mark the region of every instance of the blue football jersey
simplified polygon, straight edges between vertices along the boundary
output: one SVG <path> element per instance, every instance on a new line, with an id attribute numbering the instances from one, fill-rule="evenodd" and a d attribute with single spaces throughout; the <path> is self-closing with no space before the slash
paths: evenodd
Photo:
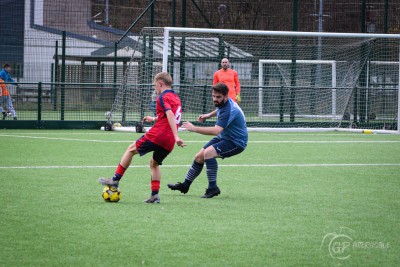
<path id="1" fill-rule="evenodd" d="M 217 109 L 217 123 L 215 124 L 225 129 L 217 136 L 223 139 L 229 140 L 233 142 L 237 145 L 243 148 L 247 146 L 248 139 L 248 135 L 246 123 L 244 114 L 240 107 L 232 100 L 229 97 L 228 100 L 221 108 Z"/>

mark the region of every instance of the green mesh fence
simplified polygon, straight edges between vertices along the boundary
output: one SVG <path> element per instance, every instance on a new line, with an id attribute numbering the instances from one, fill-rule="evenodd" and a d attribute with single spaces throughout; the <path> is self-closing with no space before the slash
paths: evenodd
<path id="1" fill-rule="evenodd" d="M 395 0 L 389 0 L 377 2 L 368 0 L 350 1 L 238 1 L 234 0 L 218 1 L 203 0 L 163 1 L 154 1 L 154 6 L 143 13 L 151 1 L 123 0 L 72 0 L 68 1 L 54 0 L 5 0 L 0 2 L 0 65 L 8 63 L 11 67 L 10 74 L 20 85 L 19 90 L 12 84 L 7 85 L 20 120 L 37 120 L 38 84 L 42 82 L 41 97 L 42 120 L 105 121 L 104 113 L 111 110 L 119 87 L 128 68 L 136 68 L 128 65 L 140 39 L 140 33 L 144 27 L 186 26 L 184 27 L 284 31 L 296 30 L 300 31 L 394 33 L 400 33 L 400 20 L 398 14 L 400 2 Z M 347 108 L 351 114 L 361 106 L 356 103 L 362 101 L 369 101 L 366 108 L 375 111 L 362 110 L 357 113 L 366 114 L 365 119 L 382 116 L 392 109 L 394 96 L 393 88 L 398 81 L 390 80 L 394 66 L 387 66 L 384 74 L 379 63 L 369 63 L 370 72 L 381 73 L 369 78 L 362 76 L 365 82 L 359 85 L 363 88 L 368 86 L 368 91 L 360 90 L 361 98 L 353 94 Z M 188 97 L 185 88 L 191 84 L 199 98 L 203 97 L 204 86 L 209 83 L 213 70 L 204 70 L 202 81 L 191 82 L 188 76 L 181 92 L 184 99 Z M 257 70 L 253 65 L 250 69 L 242 70 L 252 76 L 243 84 L 245 100 L 252 98 L 246 95 L 253 90 L 257 90 L 257 85 L 250 81 L 256 80 Z M 141 113 L 146 112 L 151 99 L 151 94 L 144 93 Z M 121 39 L 125 32 L 139 16 L 135 26 Z M 197 108 L 202 111 L 204 106 L 209 107 L 210 103 L 206 102 Z M 142 84 L 149 82 L 139 79 L 133 82 Z M 220 58 L 216 57 L 213 64 L 217 66 Z M 375 56 L 380 62 L 384 56 Z M 148 62 L 150 58 L 145 58 L 142 62 Z"/>

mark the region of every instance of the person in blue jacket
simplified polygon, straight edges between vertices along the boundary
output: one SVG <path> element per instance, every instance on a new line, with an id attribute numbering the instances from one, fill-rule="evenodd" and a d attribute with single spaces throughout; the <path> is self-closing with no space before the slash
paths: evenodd
<path id="1" fill-rule="evenodd" d="M 13 108 L 11 96 L 9 94 L 7 95 L 2 95 L 2 97 L 0 97 L 0 112 L 2 113 L 3 119 L 3 120 L 7 117 L 7 113 L 3 108 L 2 103 L 4 99 L 4 101 L 15 121 L 16 120 L 17 120 L 15 109 Z M 12 78 L 10 74 L 9 74 L 11 70 L 11 66 L 9 64 L 5 64 L 0 72 L 0 79 L 1 79 L 6 83 L 13 83 L 19 87 L 17 82 Z"/>
<path id="2" fill-rule="evenodd" d="M 4 80 L 4 82 L 9 83 L 15 83 L 17 86 L 17 82 L 13 79 L 12 78 L 10 74 L 9 74 L 11 70 L 11 66 L 8 64 L 4 64 L 3 68 L 0 72 L 0 78 Z"/>

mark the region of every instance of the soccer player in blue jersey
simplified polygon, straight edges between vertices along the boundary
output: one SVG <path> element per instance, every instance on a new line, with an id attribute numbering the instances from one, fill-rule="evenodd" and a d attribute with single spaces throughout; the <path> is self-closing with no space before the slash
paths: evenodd
<path id="1" fill-rule="evenodd" d="M 247 145 L 248 136 L 245 117 L 240 107 L 231 99 L 228 96 L 229 88 L 223 83 L 217 83 L 212 88 L 212 96 L 214 105 L 218 108 L 211 113 L 200 115 L 198 119 L 199 123 L 217 115 L 217 120 L 215 126 L 211 127 L 198 127 L 189 122 L 184 122 L 182 127 L 191 132 L 207 135 L 215 135 L 195 156 L 194 162 L 189 170 L 183 183 L 171 184 L 167 186 L 172 190 L 177 190 L 185 194 L 189 191 L 190 185 L 201 172 L 205 163 L 208 180 L 208 187 L 202 198 L 211 198 L 220 194 L 221 192 L 217 185 L 217 174 L 218 166 L 216 157 L 225 158 L 233 156 L 243 152 Z"/>

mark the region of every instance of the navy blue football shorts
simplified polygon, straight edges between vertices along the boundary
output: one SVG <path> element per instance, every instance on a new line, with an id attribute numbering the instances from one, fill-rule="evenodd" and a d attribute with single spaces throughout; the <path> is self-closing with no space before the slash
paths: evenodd
<path id="1" fill-rule="evenodd" d="M 244 148 L 238 146 L 233 142 L 229 140 L 222 139 L 218 137 L 216 137 L 212 139 L 205 145 L 202 147 L 205 149 L 210 146 L 213 146 L 217 153 L 220 158 L 226 158 L 231 157 L 240 153 L 244 151 Z"/>

